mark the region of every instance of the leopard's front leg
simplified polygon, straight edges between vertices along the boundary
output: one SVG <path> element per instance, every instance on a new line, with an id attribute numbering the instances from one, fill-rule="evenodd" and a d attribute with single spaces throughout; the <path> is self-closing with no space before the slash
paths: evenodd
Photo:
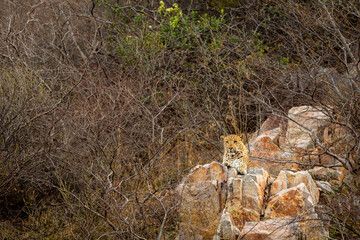
<path id="1" fill-rule="evenodd" d="M 230 167 L 232 167 L 236 169 L 238 173 L 243 175 L 247 174 L 247 170 L 248 168 L 247 164 L 243 161 L 239 159 L 237 159 L 233 161 L 230 165 Z"/>

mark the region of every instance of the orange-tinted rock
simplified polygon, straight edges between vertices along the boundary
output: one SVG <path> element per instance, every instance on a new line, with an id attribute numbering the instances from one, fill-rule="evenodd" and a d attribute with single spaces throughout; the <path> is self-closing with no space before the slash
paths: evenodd
<path id="1" fill-rule="evenodd" d="M 271 139 L 271 137 L 265 135 L 261 135 L 257 140 L 252 143 L 251 148 L 252 149 L 250 157 L 252 161 L 254 166 L 263 168 L 267 171 L 272 175 L 276 175 L 283 169 L 293 169 L 293 163 L 289 162 L 291 155 L 287 154 L 280 149 Z"/>
<path id="2" fill-rule="evenodd" d="M 306 187 L 308 192 L 310 193 L 310 197 L 313 204 L 317 204 L 319 200 L 319 191 L 315 182 L 312 178 L 310 174 L 306 171 L 293 172 L 287 171 L 281 171 L 280 173 L 273 183 L 271 187 L 271 192 L 270 190 L 271 195 L 275 195 L 276 194 L 282 190 L 289 188 L 294 187 L 302 183 L 304 183 Z"/>
<path id="3" fill-rule="evenodd" d="M 227 172 L 226 167 L 216 162 L 212 162 L 212 163 L 204 165 L 205 166 L 197 166 L 191 170 L 188 176 L 184 181 L 188 184 L 194 184 L 202 182 L 214 180 L 225 181 L 227 180 Z"/>
<path id="4" fill-rule="evenodd" d="M 284 218 L 280 218 L 270 219 L 265 221 L 255 222 L 247 222 L 244 227 L 240 235 L 240 239 L 253 240 L 296 240 L 299 232 L 299 224 L 292 218 L 286 217 L 282 217 Z"/>
<path id="5" fill-rule="evenodd" d="M 287 189 L 288 187 L 286 172 L 285 171 L 281 171 L 277 177 L 274 181 L 271 186 L 271 189 L 270 194 L 273 195 L 274 195 L 282 190 Z"/>
<path id="6" fill-rule="evenodd" d="M 264 141 L 263 138 L 268 138 L 270 139 L 265 141 L 267 142 L 271 142 L 277 145 L 280 134 L 280 128 L 276 128 L 267 132 L 263 132 L 263 133 L 259 135 L 255 135 L 251 138 L 250 142 L 250 146 L 251 150 L 254 148 L 256 149 L 260 147 L 264 147 L 261 145 L 263 145 L 262 141 Z M 277 147 L 276 149 L 278 149 Z"/>
<path id="7" fill-rule="evenodd" d="M 213 163 L 195 167 L 177 188 L 177 191 L 181 198 L 181 203 L 179 211 L 181 223 L 178 239 L 198 238 L 201 239 L 211 239 L 216 234 L 222 211 L 225 206 L 227 187 L 227 168 L 216 162 Z"/>
<path id="8" fill-rule="evenodd" d="M 297 186 L 282 190 L 270 199 L 265 211 L 265 218 L 291 217 L 296 217 L 300 214 L 314 211 L 313 207 L 314 205 L 311 199 L 310 194 L 306 187 L 304 183 L 297 185 Z"/>
<path id="9" fill-rule="evenodd" d="M 197 167 L 199 168 L 195 168 L 192 173 L 189 177 L 187 183 L 190 184 L 195 184 L 200 182 L 204 182 L 207 181 L 210 176 L 207 175 L 208 169 L 207 169 L 204 167 Z"/>
<path id="10" fill-rule="evenodd" d="M 268 181 L 269 175 L 264 169 L 258 168 L 250 168 L 247 175 L 238 175 L 232 178 L 229 178 L 228 193 L 226 208 L 226 211 L 230 213 L 232 220 L 238 229 L 242 229 L 243 226 L 246 221 L 256 221 L 260 220 L 260 216 L 264 197 L 264 192 Z"/>
<path id="11" fill-rule="evenodd" d="M 272 141 L 271 137 L 265 134 L 260 137 L 262 138 L 257 138 L 255 142 L 254 143 L 254 149 L 260 151 L 260 150 L 266 153 L 267 152 L 271 152 L 280 151 L 280 148 Z"/>

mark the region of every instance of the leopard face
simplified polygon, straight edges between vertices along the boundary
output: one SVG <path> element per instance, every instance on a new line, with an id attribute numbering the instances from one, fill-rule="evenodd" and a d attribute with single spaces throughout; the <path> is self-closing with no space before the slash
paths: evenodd
<path id="1" fill-rule="evenodd" d="M 236 153 L 243 152 L 244 150 L 244 145 L 242 140 L 240 136 L 236 135 L 229 135 L 227 136 L 221 136 L 222 140 L 223 138 L 224 149 L 224 153 L 231 155 L 235 155 Z"/>

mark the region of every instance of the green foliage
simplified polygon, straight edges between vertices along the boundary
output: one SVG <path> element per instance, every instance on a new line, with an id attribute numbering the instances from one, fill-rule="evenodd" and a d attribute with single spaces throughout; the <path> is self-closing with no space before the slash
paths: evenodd
<path id="1" fill-rule="evenodd" d="M 156 20 L 152 19 L 147 15 L 130 10 L 126 11 L 116 6 L 110 8 L 112 13 L 115 17 L 112 27 L 116 34 L 109 35 L 108 42 L 108 47 L 116 49 L 119 56 L 125 61 L 131 64 L 137 64 L 141 62 L 142 65 L 147 65 L 152 63 L 152 59 L 156 58 L 162 51 L 174 51 L 175 49 L 188 50 L 193 50 L 199 47 L 219 47 L 224 37 L 221 32 L 221 28 L 225 22 L 223 14 L 217 17 L 206 14 L 200 15 L 197 11 L 192 11 L 186 14 L 179 8 L 178 4 L 174 3 L 172 7 L 166 8 L 164 2 L 161 1 L 158 10 L 158 16 Z M 125 29 L 124 25 L 124 21 L 127 25 Z"/>
<path id="2" fill-rule="evenodd" d="M 197 11 L 192 11 L 188 14 L 183 14 L 181 9 L 179 9 L 177 4 L 173 4 L 173 8 L 168 8 L 164 10 L 164 14 L 162 14 L 162 7 L 159 8 L 160 17 L 160 32 L 162 43 L 167 47 L 181 47 L 186 49 L 195 48 L 203 44 L 210 45 L 219 40 L 217 39 L 220 35 L 217 35 L 225 21 L 222 14 L 220 17 L 210 16 L 207 14 L 200 15 Z"/>
<path id="3" fill-rule="evenodd" d="M 280 63 L 284 65 L 288 64 L 290 62 L 289 58 L 285 57 L 281 57 L 280 59 Z"/>

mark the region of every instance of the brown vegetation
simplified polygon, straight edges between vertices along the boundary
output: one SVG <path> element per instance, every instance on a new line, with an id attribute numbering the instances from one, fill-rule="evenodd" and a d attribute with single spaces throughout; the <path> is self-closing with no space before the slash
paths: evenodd
<path id="1" fill-rule="evenodd" d="M 0 3 L 0 227 L 0 236 L 5 239 L 19 238 L 80 239 L 173 239 L 176 233 L 178 199 L 173 195 L 173 188 L 188 169 L 194 165 L 220 159 L 222 150 L 219 135 L 231 133 L 252 133 L 258 128 L 270 113 L 288 119 L 287 112 L 293 106 L 308 105 L 322 110 L 337 127 L 334 131 L 340 131 L 339 137 L 330 141 L 325 147 L 318 140 L 319 154 L 332 156 L 354 176 L 355 186 L 359 186 L 360 160 L 360 80 L 359 68 L 360 6 L 358 0 L 262 1 L 190 1 L 179 1 L 179 7 L 168 0 L 163 5 L 153 1 L 121 1 L 103 0 L 81 1 L 5 0 Z M 358 220 L 332 214 L 336 226 L 334 236 L 350 238 L 358 234 Z"/>

